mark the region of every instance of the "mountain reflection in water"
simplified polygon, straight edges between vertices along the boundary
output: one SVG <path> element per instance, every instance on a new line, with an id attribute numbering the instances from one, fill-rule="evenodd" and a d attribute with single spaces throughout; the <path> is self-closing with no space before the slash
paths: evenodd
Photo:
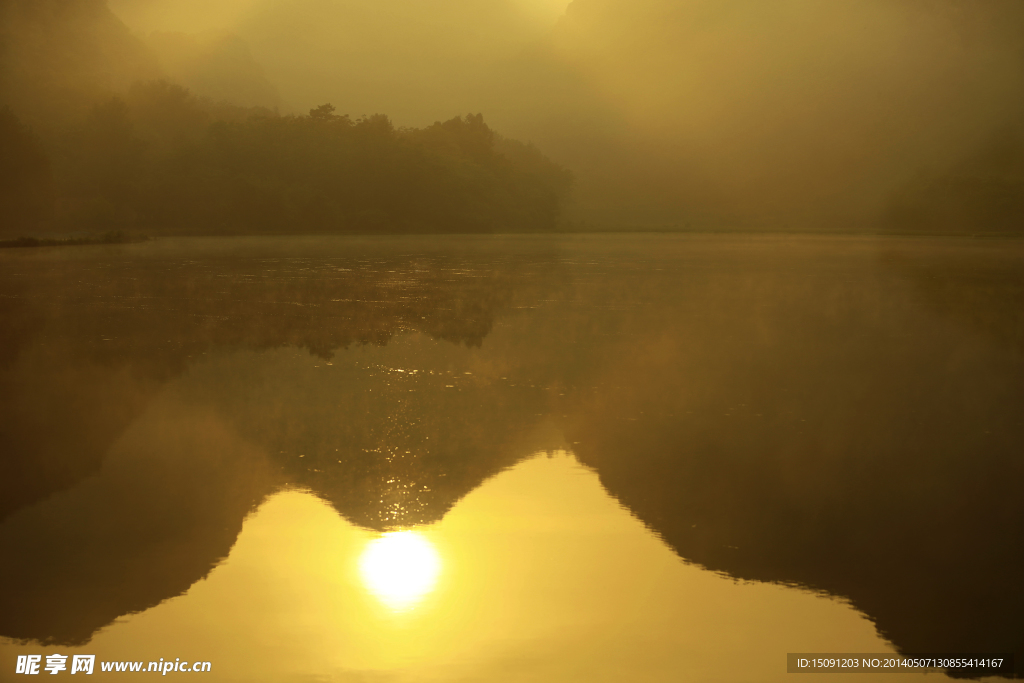
<path id="1" fill-rule="evenodd" d="M 532 678 L 543 660 L 551 680 L 574 680 L 584 659 L 557 658 L 558 638 L 515 617 L 502 600 L 496 613 L 443 606 L 484 579 L 479 554 L 446 557 L 454 524 L 492 528 L 496 515 L 460 514 L 495 474 L 518 472 L 537 451 L 560 452 L 646 526 L 611 536 L 589 563 L 573 562 L 594 550 L 587 521 L 520 507 L 500 527 L 517 538 L 558 536 L 560 544 L 524 553 L 503 576 L 509 593 L 531 593 L 532 619 L 545 624 L 545 596 L 568 585 L 539 579 L 548 561 L 619 576 L 618 584 L 579 578 L 576 635 L 597 655 L 629 640 L 621 630 L 639 629 L 651 643 L 639 681 L 694 674 L 696 652 L 676 635 L 735 630 L 745 598 L 723 597 L 718 618 L 697 609 L 689 626 L 637 596 L 652 579 L 651 568 L 624 559 L 634 533 L 724 577 L 813 589 L 853 605 L 901 652 L 1017 652 L 1018 675 L 1024 658 L 1024 517 L 1019 493 L 1024 449 L 1024 246 L 1018 242 L 852 238 L 641 237 L 525 238 L 171 240 L 139 245 L 0 255 L 2 426 L 0 636 L 68 647 L 94 643 L 194 595 L 200 579 L 231 571 L 242 526 L 264 519 L 264 508 L 316 497 L 347 520 L 361 544 L 420 533 L 440 555 L 432 577 L 393 578 L 367 591 L 398 620 L 445 613 L 424 643 L 475 624 L 508 647 L 493 666 Z M 831 641 L 782 629 L 792 641 L 768 636 L 772 619 L 792 624 L 790 600 L 820 600 L 811 594 L 773 586 L 784 597 L 759 618 L 780 662 L 791 651 L 864 651 L 872 641 L 855 624 Z M 280 675 L 398 667 L 410 675 L 425 650 L 406 650 L 401 663 L 325 654 L 322 669 L 274 653 Z M 721 634 L 719 648 L 735 647 L 739 673 L 764 679 L 786 674 L 767 650 L 747 647 L 751 663 L 742 669 L 743 647 Z M 266 574 L 290 585 L 341 550 L 316 544 L 288 574 Z M 624 609 L 598 614 L 581 605 L 608 600 Z M 435 656 L 421 677 L 443 676 Z M 524 490 L 544 490 L 540 474 Z M 149 610 L 101 632 L 122 616 Z"/>

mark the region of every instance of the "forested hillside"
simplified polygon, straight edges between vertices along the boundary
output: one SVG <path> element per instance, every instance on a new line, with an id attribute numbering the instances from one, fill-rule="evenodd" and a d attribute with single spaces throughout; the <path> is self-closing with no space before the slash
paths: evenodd
<path id="1" fill-rule="evenodd" d="M 504 138 L 489 128 L 479 113 L 419 128 L 396 127 L 383 113 L 353 119 L 326 103 L 303 115 L 280 115 L 278 111 L 201 97 L 165 78 L 157 60 L 142 41 L 134 38 L 101 0 L 9 0 L 0 6 L 0 30 L 6 42 L 0 100 L 0 234 L 6 238 L 47 234 L 102 234 L 114 231 L 148 234 L 363 233 L 546 231 L 556 227 L 571 184 L 570 172 L 551 162 L 533 146 Z M 236 80 L 254 79 L 248 71 Z"/>
<path id="2" fill-rule="evenodd" d="M 161 234 L 341 233 L 542 231 L 555 228 L 571 177 L 531 146 L 497 136 L 477 113 L 419 129 L 396 129 L 384 114 L 355 119 L 335 114 L 331 105 L 324 105 L 303 116 L 280 116 L 267 111 L 245 110 L 198 99 L 182 87 L 157 81 L 132 86 L 126 99 L 114 98 L 95 106 L 79 124 L 62 134 L 50 149 L 7 109 L 0 116 L 0 129 L 13 153 L 4 161 L 5 194 L 10 195 L 5 233 L 21 235 L 37 231 L 77 232 L 138 231 Z"/>

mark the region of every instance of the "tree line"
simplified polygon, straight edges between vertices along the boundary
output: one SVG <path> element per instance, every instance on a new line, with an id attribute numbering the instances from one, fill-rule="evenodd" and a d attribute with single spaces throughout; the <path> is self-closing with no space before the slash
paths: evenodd
<path id="1" fill-rule="evenodd" d="M 471 114 L 421 128 L 398 128 L 383 114 L 350 118 L 326 103 L 303 117 L 213 103 L 165 80 L 131 86 L 125 97 L 115 97 L 95 105 L 80 122 L 50 139 L 42 140 L 9 109 L 0 110 L 0 144 L 5 151 L 0 166 L 0 195 L 4 200 L 3 232 L 9 236 L 45 231 L 76 232 L 138 231 L 159 234 L 345 233 L 468 233 L 546 231 L 555 229 L 572 183 L 571 174 L 530 145 L 500 136 L 485 123 L 481 114 Z"/>

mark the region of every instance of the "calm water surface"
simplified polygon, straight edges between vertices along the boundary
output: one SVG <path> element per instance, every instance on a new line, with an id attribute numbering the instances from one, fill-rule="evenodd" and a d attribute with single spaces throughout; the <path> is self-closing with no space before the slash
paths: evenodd
<path id="1" fill-rule="evenodd" d="M 17 655 L 95 654 L 98 661 L 209 660 L 211 681 L 783 681 L 788 652 L 1016 652 L 1020 676 L 1024 653 L 1024 243 L 944 239 L 643 236 L 637 237 L 185 239 L 106 247 L 3 251 L 0 267 L 0 680 L 14 680 Z M 101 673 L 97 678 L 129 679 L 147 674 Z"/>

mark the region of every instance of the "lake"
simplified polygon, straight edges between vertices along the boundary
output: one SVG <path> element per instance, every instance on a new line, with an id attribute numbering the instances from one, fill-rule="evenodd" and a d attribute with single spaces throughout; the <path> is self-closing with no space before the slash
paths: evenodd
<path id="1" fill-rule="evenodd" d="M 457 681 L 768 681 L 788 679 L 788 653 L 1016 653 L 1010 674 L 1024 667 L 1024 241 L 945 238 L 701 235 L 316 238 L 175 238 L 139 244 L 7 250 L 0 254 L 0 680 L 22 680 L 15 667 L 29 656 L 62 656 L 95 655 L 95 675 L 121 680 L 133 674 L 101 671 L 102 662 L 211 662 L 203 681 Z M 991 671 L 950 667 L 943 673 L 877 673 L 875 680 L 983 676 Z"/>

